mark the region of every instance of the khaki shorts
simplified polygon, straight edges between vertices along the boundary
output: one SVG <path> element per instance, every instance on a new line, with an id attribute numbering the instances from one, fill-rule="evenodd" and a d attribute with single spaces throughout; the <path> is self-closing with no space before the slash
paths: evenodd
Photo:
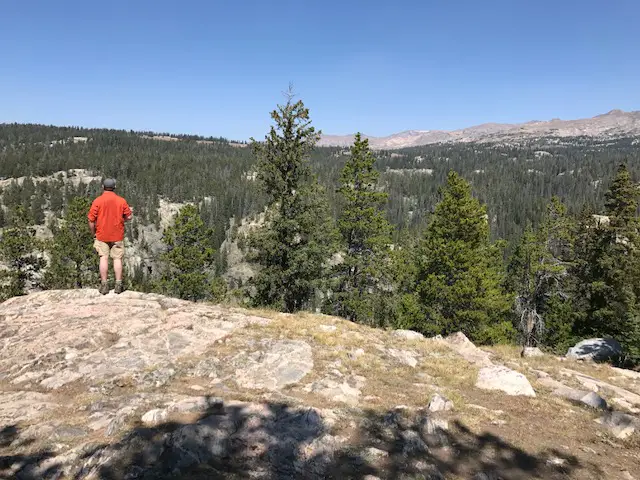
<path id="1" fill-rule="evenodd" d="M 101 257 L 110 255 L 112 259 L 122 259 L 124 256 L 124 241 L 112 242 L 103 242 L 96 239 L 94 242 L 94 247 L 99 256 Z"/>

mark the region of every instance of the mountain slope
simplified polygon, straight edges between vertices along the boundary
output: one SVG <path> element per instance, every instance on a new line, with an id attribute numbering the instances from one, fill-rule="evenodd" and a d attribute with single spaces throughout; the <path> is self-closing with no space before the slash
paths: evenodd
<path id="1" fill-rule="evenodd" d="M 534 121 L 518 124 L 508 124 L 488 123 L 454 131 L 432 130 L 410 130 L 383 137 L 376 137 L 364 136 L 369 139 L 371 147 L 379 149 L 394 149 L 438 143 L 482 141 L 507 141 L 513 139 L 537 137 L 615 137 L 640 135 L 640 111 L 626 112 L 619 110 L 613 110 L 608 113 L 585 119 L 573 120 L 566 120 L 554 119 L 547 121 Z M 353 143 L 353 135 L 324 135 L 318 144 L 325 146 L 347 146 Z"/>

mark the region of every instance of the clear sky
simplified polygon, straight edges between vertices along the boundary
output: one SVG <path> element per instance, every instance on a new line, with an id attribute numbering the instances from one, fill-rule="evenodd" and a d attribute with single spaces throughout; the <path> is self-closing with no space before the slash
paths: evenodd
<path id="1" fill-rule="evenodd" d="M 309 1 L 255 0 L 216 1 L 114 0 L 102 1 L 0 0 L 0 122 L 30 122 L 223 136 L 234 139 L 262 138 L 270 123 L 269 113 L 283 98 L 281 93 L 292 81 L 299 96 L 310 109 L 314 124 L 325 133 L 342 134 L 360 131 L 372 135 L 385 135 L 408 129 L 455 129 L 482 123 L 589 117 L 615 108 L 640 111 L 640 0 L 377 0 Z"/>

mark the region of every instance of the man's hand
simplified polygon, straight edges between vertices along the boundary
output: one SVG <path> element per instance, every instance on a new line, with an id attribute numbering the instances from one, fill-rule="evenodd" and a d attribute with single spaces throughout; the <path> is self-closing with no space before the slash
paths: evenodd
<path id="1" fill-rule="evenodd" d="M 94 222 L 89 221 L 89 227 L 93 237 L 95 237 L 96 233 L 96 223 Z"/>

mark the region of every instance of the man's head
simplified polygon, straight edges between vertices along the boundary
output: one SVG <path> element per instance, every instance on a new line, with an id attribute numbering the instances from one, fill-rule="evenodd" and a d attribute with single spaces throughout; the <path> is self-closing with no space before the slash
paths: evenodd
<path id="1" fill-rule="evenodd" d="M 114 191 L 116 186 L 116 182 L 113 178 L 108 178 L 103 181 L 103 186 L 104 190 L 109 191 Z"/>

